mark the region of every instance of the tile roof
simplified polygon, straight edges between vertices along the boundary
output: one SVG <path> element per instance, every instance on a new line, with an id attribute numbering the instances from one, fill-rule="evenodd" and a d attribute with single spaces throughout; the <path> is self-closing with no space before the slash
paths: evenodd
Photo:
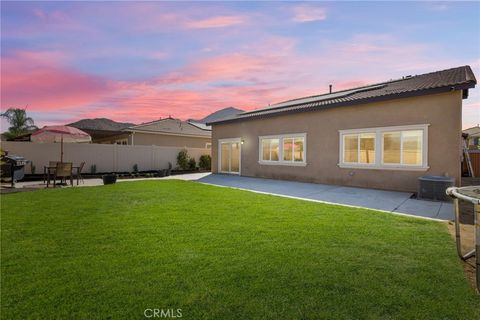
<path id="1" fill-rule="evenodd" d="M 478 124 L 477 126 L 466 129 L 461 132 L 471 135 L 469 136 L 476 136 L 480 135 L 480 127 Z"/>
<path id="2" fill-rule="evenodd" d="M 171 118 L 162 119 L 126 128 L 125 131 L 136 132 L 157 133 L 174 134 L 190 136 L 200 136 L 211 137 L 211 130 L 203 129 L 191 124 L 188 122 L 177 119 Z"/>
<path id="3" fill-rule="evenodd" d="M 404 97 L 421 95 L 473 88 L 476 83 L 476 79 L 469 65 L 460 67 L 419 75 L 403 77 L 402 79 L 392 80 L 386 82 L 325 94 L 290 100 L 272 105 L 268 107 L 251 111 L 240 113 L 231 117 L 211 122 L 206 124 L 211 124 L 244 120 L 259 117 L 274 116 L 286 113 L 319 110 L 334 107 L 378 101 L 382 101 Z"/>

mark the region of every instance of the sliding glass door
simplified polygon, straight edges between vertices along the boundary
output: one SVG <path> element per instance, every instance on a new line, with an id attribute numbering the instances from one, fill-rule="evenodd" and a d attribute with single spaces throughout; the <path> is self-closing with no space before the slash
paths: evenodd
<path id="1" fill-rule="evenodd" d="M 220 151 L 219 159 L 220 157 L 219 166 L 219 171 L 223 173 L 227 173 L 238 174 L 240 173 L 240 164 L 241 148 L 241 144 L 240 139 L 230 139 L 226 140 L 219 140 L 219 153 Z"/>

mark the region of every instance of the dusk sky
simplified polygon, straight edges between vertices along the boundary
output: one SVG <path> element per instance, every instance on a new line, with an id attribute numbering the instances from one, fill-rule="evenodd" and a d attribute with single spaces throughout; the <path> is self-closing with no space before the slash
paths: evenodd
<path id="1" fill-rule="evenodd" d="M 50 124 L 64 124 L 84 118 L 106 117 L 114 120 L 140 123 L 171 115 L 180 119 L 201 118 L 216 110 L 230 106 L 250 110 L 292 98 L 325 93 L 330 83 L 337 90 L 470 64 L 478 80 L 480 76 L 480 2 L 472 2 L 243 2 L 1 2 L 1 109 L 28 106 L 27 112 L 39 126 Z M 480 123 L 480 88 L 475 88 L 464 102 L 463 128 Z"/>

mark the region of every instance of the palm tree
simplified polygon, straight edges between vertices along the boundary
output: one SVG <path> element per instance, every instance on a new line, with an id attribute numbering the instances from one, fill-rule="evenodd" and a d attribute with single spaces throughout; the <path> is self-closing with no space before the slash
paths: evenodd
<path id="1" fill-rule="evenodd" d="M 7 139 L 12 139 L 21 135 L 26 134 L 38 129 L 34 124 L 34 120 L 30 117 L 28 117 L 26 113 L 26 109 L 14 108 L 10 108 L 4 112 L 0 114 L 0 116 L 4 118 L 8 121 L 11 126 L 9 127 L 7 132 L 4 133 Z"/>

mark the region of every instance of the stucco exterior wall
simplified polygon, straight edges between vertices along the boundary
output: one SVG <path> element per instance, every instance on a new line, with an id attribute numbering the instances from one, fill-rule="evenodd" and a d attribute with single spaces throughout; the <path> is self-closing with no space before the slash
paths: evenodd
<path id="1" fill-rule="evenodd" d="M 152 145 L 163 146 L 180 147 L 201 148 L 205 148 L 207 142 L 210 143 L 212 138 L 191 137 L 168 135 L 157 134 L 143 133 L 135 132 L 133 136 L 133 145 Z"/>
<path id="2" fill-rule="evenodd" d="M 218 173 L 218 140 L 228 138 L 241 138 L 244 142 L 241 146 L 241 175 L 341 185 L 404 191 L 417 191 L 417 177 L 425 175 L 448 175 L 455 178 L 458 185 L 460 180 L 462 101 L 461 91 L 454 92 L 399 99 L 353 106 L 338 107 L 320 111 L 305 112 L 245 121 L 213 125 L 212 136 L 212 172 Z M 428 124 L 428 171 L 416 171 L 373 169 L 352 169 L 339 167 L 339 130 L 409 125 Z M 264 165 L 259 164 L 259 136 L 282 134 L 306 132 L 306 166 Z"/>

